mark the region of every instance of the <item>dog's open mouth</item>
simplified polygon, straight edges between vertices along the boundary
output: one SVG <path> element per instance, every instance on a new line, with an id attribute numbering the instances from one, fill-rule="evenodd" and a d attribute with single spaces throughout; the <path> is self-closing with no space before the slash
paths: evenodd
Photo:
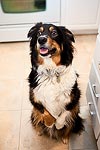
<path id="1" fill-rule="evenodd" d="M 45 56 L 49 55 L 50 54 L 51 55 L 55 53 L 56 49 L 57 48 L 54 48 L 50 50 L 48 48 L 44 47 L 40 47 L 40 55 Z"/>
<path id="2" fill-rule="evenodd" d="M 40 54 L 43 55 L 47 55 L 49 51 L 48 48 L 42 47 L 40 47 Z"/>

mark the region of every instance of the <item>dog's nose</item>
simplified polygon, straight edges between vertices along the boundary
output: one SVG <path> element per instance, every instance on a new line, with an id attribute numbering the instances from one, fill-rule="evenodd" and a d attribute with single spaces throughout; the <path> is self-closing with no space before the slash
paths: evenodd
<path id="1" fill-rule="evenodd" d="M 47 41 L 47 37 L 43 36 L 40 36 L 38 39 L 39 44 L 45 44 Z"/>

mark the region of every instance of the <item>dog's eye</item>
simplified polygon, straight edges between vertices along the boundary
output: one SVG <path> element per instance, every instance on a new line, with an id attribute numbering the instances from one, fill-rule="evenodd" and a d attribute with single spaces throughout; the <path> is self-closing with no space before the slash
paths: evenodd
<path id="1" fill-rule="evenodd" d="M 39 30 L 37 34 L 37 37 L 41 35 L 42 34 L 40 30 Z"/>
<path id="2" fill-rule="evenodd" d="M 55 37 L 59 35 L 58 34 L 56 30 L 53 30 L 51 34 L 53 36 L 51 37 Z"/>

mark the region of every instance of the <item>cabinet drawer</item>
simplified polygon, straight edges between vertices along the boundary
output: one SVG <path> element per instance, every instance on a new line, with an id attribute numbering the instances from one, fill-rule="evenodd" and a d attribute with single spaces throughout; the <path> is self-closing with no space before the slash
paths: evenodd
<path id="1" fill-rule="evenodd" d="M 96 112 L 97 109 L 95 108 L 95 104 L 94 100 L 95 102 L 94 96 L 92 91 L 90 82 L 89 81 L 86 93 L 86 96 L 88 101 L 89 109 L 91 116 L 92 124 L 94 131 L 96 139 L 98 139 L 98 137 L 100 133 L 100 120 L 98 114 L 97 110 Z"/>
<path id="2" fill-rule="evenodd" d="M 97 70 L 100 76 L 100 35 L 98 35 L 97 38 L 96 42 L 96 46 L 94 54 L 94 60 L 96 67 Z"/>
<path id="3" fill-rule="evenodd" d="M 96 68 L 94 63 L 93 61 L 90 74 L 89 78 L 91 86 L 92 92 L 94 96 L 95 103 L 97 108 L 97 110 L 99 114 L 100 117 L 100 78 L 96 70 Z"/>

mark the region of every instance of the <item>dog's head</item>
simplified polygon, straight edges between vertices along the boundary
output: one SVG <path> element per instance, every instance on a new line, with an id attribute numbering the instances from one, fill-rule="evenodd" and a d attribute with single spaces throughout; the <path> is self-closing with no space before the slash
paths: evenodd
<path id="1" fill-rule="evenodd" d="M 73 34 L 69 30 L 64 27 L 60 26 L 56 26 L 52 24 L 48 24 L 38 23 L 33 27 L 31 28 L 27 36 L 31 38 L 30 44 L 31 50 L 31 59 L 32 65 L 34 65 L 36 66 L 43 63 L 43 60 L 48 57 L 52 58 L 52 59 L 56 65 L 65 65 L 67 66 L 71 64 L 72 63 L 73 55 L 73 49 L 72 42 L 74 42 L 74 38 Z"/>

